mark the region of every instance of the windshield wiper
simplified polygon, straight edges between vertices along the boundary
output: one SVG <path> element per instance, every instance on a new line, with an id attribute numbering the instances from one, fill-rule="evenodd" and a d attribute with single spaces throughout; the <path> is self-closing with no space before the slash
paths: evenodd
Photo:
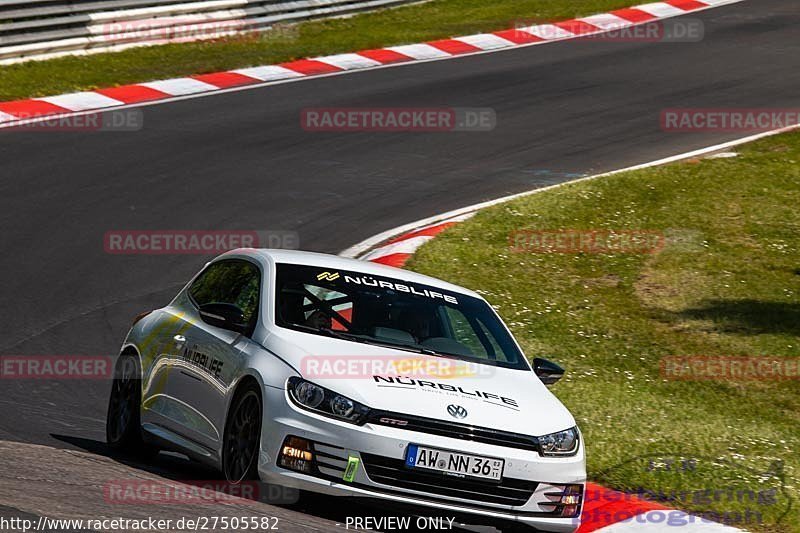
<path id="1" fill-rule="evenodd" d="M 364 342 L 381 346 L 398 348 L 423 354 L 441 357 L 449 357 L 445 354 L 442 354 L 418 344 L 411 344 L 399 342 L 386 341 L 367 337 L 369 338 L 364 338 Z"/>
<path id="2" fill-rule="evenodd" d="M 317 328 L 305 325 L 304 324 L 290 323 L 292 327 L 311 333 L 316 333 L 343 340 L 350 340 L 358 342 L 365 342 L 361 336 L 331 329 L 332 328 Z"/>
<path id="3" fill-rule="evenodd" d="M 363 343 L 367 342 L 363 336 L 356 334 L 343 331 L 334 330 L 330 328 L 319 328 L 317 331 L 323 332 L 329 336 L 337 338 L 344 340 L 350 340 Z"/>
<path id="4" fill-rule="evenodd" d="M 330 336 L 346 340 L 351 340 L 362 343 L 379 346 L 396 348 L 431 355 L 437 355 L 436 353 L 421 346 L 402 343 L 396 343 L 389 341 L 385 341 L 359 334 L 333 330 L 329 328 L 321 328 L 318 330 Z"/>

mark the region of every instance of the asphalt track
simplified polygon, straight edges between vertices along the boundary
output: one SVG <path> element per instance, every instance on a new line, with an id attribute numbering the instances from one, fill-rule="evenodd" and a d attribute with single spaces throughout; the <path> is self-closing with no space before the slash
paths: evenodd
<path id="1" fill-rule="evenodd" d="M 705 39 L 694 43 L 654 43 L 570 41 L 435 62 L 361 72 L 144 107 L 144 128 L 137 132 L 100 133 L 0 131 L 0 213 L 4 259 L 0 265 L 4 305 L 0 306 L 0 354 L 102 355 L 115 353 L 134 314 L 163 305 L 208 258 L 194 255 L 119 256 L 104 253 L 103 233 L 116 229 L 241 229 L 298 231 L 302 249 L 336 252 L 384 229 L 469 204 L 586 175 L 649 161 L 739 137 L 741 133 L 667 133 L 659 125 L 660 110 L 668 107 L 800 108 L 800 5 L 794 0 L 754 0 L 690 15 L 705 22 Z M 102 452 L 108 382 L 0 380 L 0 440 Z M 496 112 L 497 126 L 492 132 L 384 133 L 309 133 L 300 127 L 300 110 L 311 107 L 490 107 Z"/>

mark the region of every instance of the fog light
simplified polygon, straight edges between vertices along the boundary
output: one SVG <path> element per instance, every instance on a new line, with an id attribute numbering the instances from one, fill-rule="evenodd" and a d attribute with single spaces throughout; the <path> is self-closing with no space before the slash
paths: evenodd
<path id="1" fill-rule="evenodd" d="M 293 436 L 286 438 L 283 444 L 279 460 L 279 465 L 288 469 L 305 473 L 312 473 L 315 467 L 314 462 L 313 446 L 309 441 Z"/>
<path id="2" fill-rule="evenodd" d="M 313 458 L 313 454 L 309 451 L 304 450 L 288 446 L 284 446 L 283 451 L 283 455 L 289 458 L 300 459 L 306 461 L 311 461 Z"/>
<path id="3" fill-rule="evenodd" d="M 561 495 L 560 503 L 562 504 L 561 513 L 562 517 L 576 517 L 580 511 L 583 489 L 583 485 L 567 485 L 562 496 Z"/>
<path id="4" fill-rule="evenodd" d="M 562 503 L 566 505 L 576 505 L 580 503 L 580 496 L 578 495 L 566 495 L 568 496 L 564 496 L 561 500 L 561 504 Z"/>
<path id="5" fill-rule="evenodd" d="M 583 494 L 583 485 L 577 484 L 564 486 L 563 492 L 547 492 L 543 495 L 550 497 L 559 499 L 545 502 L 539 502 L 540 505 L 555 506 L 551 513 L 561 517 L 570 518 L 578 516 L 580 512 Z"/>

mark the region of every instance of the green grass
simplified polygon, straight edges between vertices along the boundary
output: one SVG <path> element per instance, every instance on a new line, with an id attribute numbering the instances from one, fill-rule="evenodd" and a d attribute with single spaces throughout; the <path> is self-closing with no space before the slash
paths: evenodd
<path id="1" fill-rule="evenodd" d="M 673 497 L 672 507 L 729 514 L 727 519 L 748 530 L 768 532 L 800 531 L 800 513 L 794 500 L 800 493 L 800 381 L 666 381 L 659 372 L 660 359 L 675 355 L 800 357 L 800 134 L 794 132 L 741 147 L 739 158 L 692 161 L 573 184 L 486 209 L 421 248 L 408 267 L 476 289 L 495 305 L 530 357 L 542 356 L 560 363 L 569 373 L 552 389 L 574 413 L 586 438 L 589 477 L 608 486 L 629 491 L 644 488 Z M 521 229 L 650 229 L 667 234 L 666 246 L 656 254 L 574 254 L 516 253 L 509 251 L 509 233 Z M 701 496 L 703 489 L 731 489 L 731 493 Z M 770 495 L 774 489 L 774 501 L 749 501 L 755 494 Z"/>
<path id="2" fill-rule="evenodd" d="M 0 67 L 0 101 L 58 94 L 194 74 L 199 74 L 288 61 L 294 59 L 387 46 L 510 28 L 520 21 L 530 22 L 560 20 L 602 12 L 629 5 L 630 0 L 523 0 L 433 0 L 426 3 L 378 11 L 346 18 L 312 21 L 281 28 L 276 31 L 213 41 L 165 45 L 80 57 L 69 57 Z"/>

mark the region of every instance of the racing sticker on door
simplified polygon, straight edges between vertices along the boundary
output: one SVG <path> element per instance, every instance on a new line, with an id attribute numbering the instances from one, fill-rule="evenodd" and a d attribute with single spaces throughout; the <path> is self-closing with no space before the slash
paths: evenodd
<path id="1" fill-rule="evenodd" d="M 224 361 L 209 356 L 197 350 L 197 346 L 195 345 L 190 349 L 186 347 L 181 355 L 182 359 L 191 365 L 212 376 L 216 379 L 221 381 L 220 374 L 224 365 Z"/>

